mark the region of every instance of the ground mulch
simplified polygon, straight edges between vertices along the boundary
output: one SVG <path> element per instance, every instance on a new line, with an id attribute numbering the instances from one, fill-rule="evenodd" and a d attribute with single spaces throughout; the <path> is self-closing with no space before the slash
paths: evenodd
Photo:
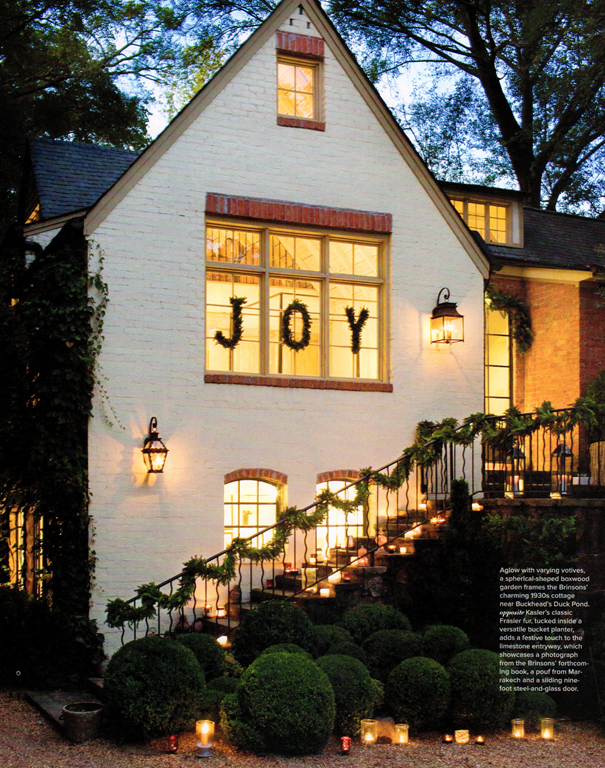
<path id="1" fill-rule="evenodd" d="M 195 737 L 193 733 L 180 734 L 178 754 L 167 754 L 161 751 L 163 744 L 161 740 L 145 745 L 120 744 L 104 737 L 78 745 L 66 741 L 24 698 L 21 692 L 0 691 L 0 768 L 155 768 L 192 768 L 197 765 L 206 768 L 219 768 L 232 765 L 241 768 L 354 768 L 446 768 L 453 766 L 469 768 L 605 768 L 605 730 L 593 723 L 556 722 L 556 742 L 547 743 L 540 740 L 537 734 L 531 734 L 523 741 L 513 740 L 508 733 L 486 736 L 486 745 L 443 745 L 438 734 L 424 734 L 419 738 L 412 738 L 407 746 L 381 745 L 365 748 L 353 740 L 351 754 L 344 756 L 339 754 L 339 742 L 333 740 L 320 755 L 289 758 L 275 755 L 259 756 L 235 751 L 220 741 L 215 744 L 212 757 L 202 761 L 195 758 Z"/>

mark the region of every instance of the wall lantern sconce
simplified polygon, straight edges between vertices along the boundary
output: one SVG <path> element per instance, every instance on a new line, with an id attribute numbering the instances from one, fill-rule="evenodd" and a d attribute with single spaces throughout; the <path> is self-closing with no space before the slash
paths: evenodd
<path id="1" fill-rule="evenodd" d="M 142 449 L 143 457 L 148 473 L 163 473 L 168 450 L 162 441 L 157 430 L 157 421 L 156 417 L 152 417 L 149 426 L 149 434 L 145 439 L 144 444 L 144 448 Z"/>
<path id="2" fill-rule="evenodd" d="M 437 304 L 433 310 L 430 325 L 431 343 L 443 343 L 450 344 L 464 341 L 464 317 L 458 312 L 456 303 L 449 302 L 450 294 L 449 289 L 444 287 L 440 291 L 438 295 Z M 443 293 L 443 300 L 440 299 Z"/>

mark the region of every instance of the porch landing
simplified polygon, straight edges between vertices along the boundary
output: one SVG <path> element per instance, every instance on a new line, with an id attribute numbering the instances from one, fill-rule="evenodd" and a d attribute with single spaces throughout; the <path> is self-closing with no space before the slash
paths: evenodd
<path id="1" fill-rule="evenodd" d="M 79 691 L 74 692 L 58 691 L 25 691 L 25 699 L 33 706 L 63 735 L 64 729 L 63 720 L 61 720 L 62 708 L 67 705 L 79 702 L 102 704 L 100 700 L 91 693 Z"/>

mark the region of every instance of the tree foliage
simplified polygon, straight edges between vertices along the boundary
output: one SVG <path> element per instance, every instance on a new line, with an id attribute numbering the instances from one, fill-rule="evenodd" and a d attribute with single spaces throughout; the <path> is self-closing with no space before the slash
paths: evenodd
<path id="1" fill-rule="evenodd" d="M 365 46 L 367 71 L 376 76 L 386 71 L 397 72 L 410 65 L 433 65 L 431 84 L 419 102 L 408 109 L 405 116 L 420 145 L 420 151 L 440 175 L 461 176 L 461 155 L 475 151 L 470 168 L 488 182 L 515 177 L 520 189 L 526 192 L 532 205 L 573 207 L 586 201 L 601 209 L 602 184 L 598 180 L 605 164 L 605 50 L 603 43 L 605 2 L 581 0 L 457 0 L 436 3 L 429 0 L 332 0 L 331 9 L 340 28 L 354 48 Z M 440 160 L 444 153 L 454 154 L 452 175 Z M 428 134 L 422 126 L 432 125 Z"/>
<path id="2" fill-rule="evenodd" d="M 142 149 L 148 142 L 145 105 L 150 97 L 149 87 L 156 83 L 177 87 L 175 83 L 194 81 L 201 71 L 209 75 L 220 62 L 210 31 L 194 0 L 168 0 L 164 2 L 119 0 L 0 0 L 0 97 L 2 105 L 0 120 L 0 194 L 3 202 L 1 230 L 15 217 L 26 136 L 43 136 Z"/>

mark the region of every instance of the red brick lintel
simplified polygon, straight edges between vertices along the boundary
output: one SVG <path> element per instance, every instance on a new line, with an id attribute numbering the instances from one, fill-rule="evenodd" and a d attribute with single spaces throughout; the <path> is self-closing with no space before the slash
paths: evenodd
<path id="1" fill-rule="evenodd" d="M 360 475 L 359 470 L 344 469 L 339 470 L 333 470 L 321 473 L 317 475 L 317 484 L 318 484 L 335 480 L 349 480 L 353 481 L 359 479 Z"/>
<path id="2" fill-rule="evenodd" d="M 316 59 L 323 59 L 324 55 L 324 38 L 281 31 L 277 31 L 277 36 L 276 48 L 281 52 Z"/>
<path id="3" fill-rule="evenodd" d="M 206 373 L 204 379 L 205 383 L 224 384 L 233 384 L 257 386 L 265 386 L 285 388 L 305 388 L 327 390 L 354 391 L 393 392 L 393 383 L 358 381 L 349 381 L 318 379 L 303 379 L 257 375 L 249 375 L 225 373 Z"/>
<path id="4" fill-rule="evenodd" d="M 379 233 L 390 233 L 392 229 L 392 214 L 385 213 L 336 208 L 275 200 L 228 195 L 217 193 L 206 193 L 206 213 L 243 218 L 307 225 L 345 230 Z"/>
<path id="5" fill-rule="evenodd" d="M 261 468 L 256 468 L 254 469 L 239 469 L 229 473 L 224 476 L 224 482 L 227 483 L 237 480 L 244 479 L 262 479 L 272 481 L 279 484 L 287 485 L 287 475 L 276 470 Z"/>

